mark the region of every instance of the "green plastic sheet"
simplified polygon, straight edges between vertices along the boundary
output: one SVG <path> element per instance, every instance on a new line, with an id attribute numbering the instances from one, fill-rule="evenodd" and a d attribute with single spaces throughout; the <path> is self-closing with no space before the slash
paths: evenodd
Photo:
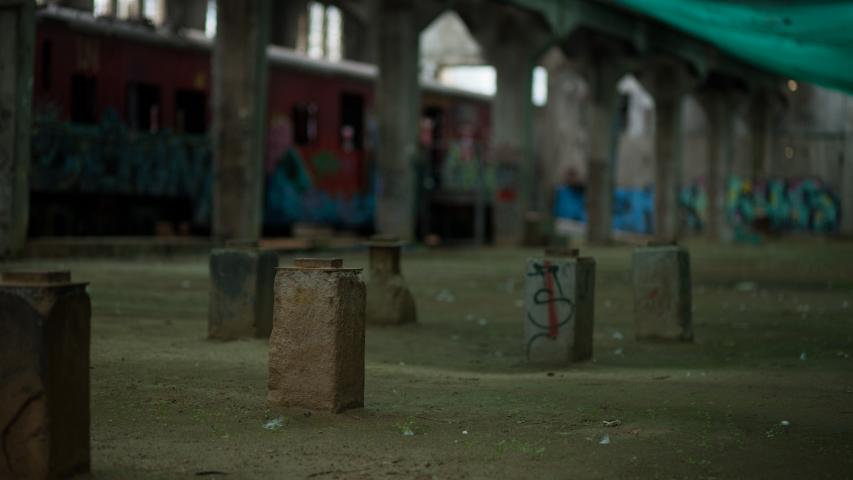
<path id="1" fill-rule="evenodd" d="M 619 4 L 656 19 L 711 43 L 723 51 L 748 63 L 792 79 L 818 84 L 853 94 L 853 1 L 803 0 L 754 1 L 712 0 L 614 0 Z"/>

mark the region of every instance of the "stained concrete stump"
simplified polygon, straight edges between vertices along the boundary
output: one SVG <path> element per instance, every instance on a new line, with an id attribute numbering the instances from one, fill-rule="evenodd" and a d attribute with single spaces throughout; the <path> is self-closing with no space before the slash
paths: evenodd
<path id="1" fill-rule="evenodd" d="M 365 284 L 359 279 L 360 268 L 343 268 L 341 260 L 296 260 L 293 267 L 281 267 L 276 269 L 274 321 L 270 342 L 268 392 L 267 402 L 270 407 L 288 408 L 292 407 L 339 412 L 349 408 L 363 407 L 364 401 L 365 299 Z"/>
<path id="2" fill-rule="evenodd" d="M 233 241 L 227 243 L 225 248 L 214 249 L 211 253 L 209 266 L 211 281 L 208 322 L 208 337 L 212 339 L 227 340 L 249 337 L 268 338 L 272 328 L 273 306 L 273 287 L 275 272 L 278 262 L 277 254 L 271 251 L 259 250 L 256 242 Z"/>
<path id="3" fill-rule="evenodd" d="M 590 257 L 579 257 L 577 250 L 547 250 L 544 258 L 530 258 L 527 263 L 524 306 L 525 312 L 524 328 L 526 356 L 531 363 L 559 365 L 592 359 L 593 347 L 595 260 Z"/>
<path id="4" fill-rule="evenodd" d="M 18 273 L 0 273 L 0 433 L 0 478 L 22 478 L 31 479 L 62 478 L 89 471 L 90 462 L 89 356 L 91 306 L 85 283 L 72 282 L 70 272 Z"/>
<path id="5" fill-rule="evenodd" d="M 673 244 L 651 244 L 646 247 L 636 249 L 633 254 L 633 278 L 635 329 L 637 340 L 674 340 L 689 341 L 693 339 L 691 296 L 690 262 L 688 250 Z"/>
<path id="6" fill-rule="evenodd" d="M 368 244 L 369 252 L 369 276 L 366 282 L 367 295 L 366 312 L 367 323 L 382 325 L 397 325 L 416 322 L 416 308 L 414 299 L 406 284 L 401 272 L 401 254 L 402 244 L 396 236 L 374 236 Z"/>

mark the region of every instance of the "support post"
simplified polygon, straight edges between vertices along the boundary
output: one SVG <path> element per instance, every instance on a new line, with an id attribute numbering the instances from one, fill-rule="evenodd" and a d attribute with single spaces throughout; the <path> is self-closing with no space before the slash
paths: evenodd
<path id="1" fill-rule="evenodd" d="M 85 283 L 72 282 L 70 271 L 58 272 L 6 272 L 0 275 L 0 389 L 0 469 L 0 478 L 17 479 L 67 478 L 88 472 L 90 467 L 90 394 L 89 390 L 91 305 Z"/>
<path id="2" fill-rule="evenodd" d="M 0 6 L 0 109 L 3 118 L 0 122 L 0 258 L 18 254 L 24 247 L 28 227 L 29 207 L 29 176 L 34 44 L 34 2 L 30 0 L 4 1 Z"/>
<path id="3" fill-rule="evenodd" d="M 845 99 L 846 110 L 845 112 L 844 149 L 842 170 L 841 205 L 841 233 L 853 236 L 853 102 L 848 95 Z"/>
<path id="4" fill-rule="evenodd" d="M 191 29 L 204 31 L 206 27 L 207 5 L 207 0 L 166 0 L 165 5 L 165 19 L 164 23 L 165 27 L 173 32 L 178 32 L 183 29 Z"/>
<path id="5" fill-rule="evenodd" d="M 636 249 L 632 257 L 634 300 L 635 334 L 637 340 L 669 340 L 692 341 L 693 337 L 690 261 L 688 250 L 673 244 L 650 243 L 647 247 Z"/>
<path id="6" fill-rule="evenodd" d="M 367 289 L 366 319 L 368 323 L 382 325 L 398 325 L 416 322 L 416 308 L 413 296 L 407 286 L 401 270 L 401 254 L 403 243 L 393 236 L 375 235 L 367 245 L 369 250 L 369 277 L 365 282 Z"/>
<path id="7" fill-rule="evenodd" d="M 735 115 L 739 98 L 738 94 L 730 88 L 714 87 L 709 87 L 701 90 L 698 95 L 698 99 L 702 106 L 706 116 L 707 134 L 708 158 L 706 181 L 707 198 L 707 212 L 704 232 L 710 240 L 724 240 L 729 239 L 731 235 L 727 226 L 725 216 L 725 195 L 728 179 L 732 176 L 734 157 L 734 127 Z"/>
<path id="8" fill-rule="evenodd" d="M 237 238 L 257 239 L 260 234 L 262 210 L 262 161 L 265 142 L 266 123 L 267 63 L 266 47 L 268 43 L 270 0 L 219 0 L 217 4 L 217 32 L 214 51 L 213 74 L 213 120 L 214 164 L 213 233 L 216 241 Z"/>
<path id="9" fill-rule="evenodd" d="M 273 408 L 297 407 L 335 412 L 364 405 L 365 332 L 365 286 L 359 278 L 360 268 L 344 268 L 341 259 L 297 259 L 292 267 L 277 268 L 275 284 L 275 308 L 273 329 L 270 340 L 269 364 L 268 405 Z"/>
<path id="10" fill-rule="evenodd" d="M 420 111 L 420 93 L 418 80 L 419 62 L 419 33 L 411 0 L 381 0 L 378 25 L 379 32 L 378 53 L 379 76 L 376 85 L 376 98 L 378 113 L 379 143 L 377 173 L 378 174 L 375 227 L 380 233 L 396 235 L 403 241 L 412 240 L 415 229 L 415 181 L 414 168 L 417 151 L 417 128 Z"/>
<path id="11" fill-rule="evenodd" d="M 690 73 L 687 66 L 673 59 L 664 58 L 652 60 L 640 75 L 641 82 L 652 95 L 655 103 L 655 155 L 654 232 L 658 239 L 669 241 L 677 239 L 681 234 L 679 222 L 678 199 L 682 170 L 682 145 L 683 141 L 682 110 L 683 96 L 695 86 L 695 79 Z"/>

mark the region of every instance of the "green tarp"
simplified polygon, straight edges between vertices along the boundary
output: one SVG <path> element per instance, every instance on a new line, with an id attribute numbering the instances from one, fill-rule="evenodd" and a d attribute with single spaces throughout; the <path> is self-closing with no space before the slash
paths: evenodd
<path id="1" fill-rule="evenodd" d="M 614 0 L 619 4 L 656 19 L 697 37 L 746 62 L 787 77 L 842 90 L 853 95 L 853 1 L 806 0 L 751 1 L 715 0 Z"/>

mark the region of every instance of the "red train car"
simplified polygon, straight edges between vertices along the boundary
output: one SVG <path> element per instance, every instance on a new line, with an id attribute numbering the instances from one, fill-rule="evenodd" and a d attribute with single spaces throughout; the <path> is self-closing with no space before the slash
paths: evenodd
<path id="1" fill-rule="evenodd" d="M 176 36 L 146 25 L 111 19 L 95 18 L 88 14 L 51 6 L 38 11 L 35 58 L 31 236 L 56 235 L 145 235 L 157 232 L 208 233 L 210 224 L 212 160 L 210 142 L 206 134 L 211 120 L 211 40 L 200 35 Z M 294 223 L 303 222 L 367 231 L 372 227 L 376 132 L 372 111 L 376 67 L 362 63 L 312 60 L 283 48 L 270 47 L 267 148 L 265 163 L 264 228 L 268 234 L 286 233 Z M 435 192 L 476 188 L 470 172 L 488 139 L 489 98 L 428 83 L 423 86 L 420 183 L 427 193 L 423 213 L 429 218 L 429 203 L 441 197 Z M 421 222 L 423 234 L 435 229 L 428 218 Z"/>

